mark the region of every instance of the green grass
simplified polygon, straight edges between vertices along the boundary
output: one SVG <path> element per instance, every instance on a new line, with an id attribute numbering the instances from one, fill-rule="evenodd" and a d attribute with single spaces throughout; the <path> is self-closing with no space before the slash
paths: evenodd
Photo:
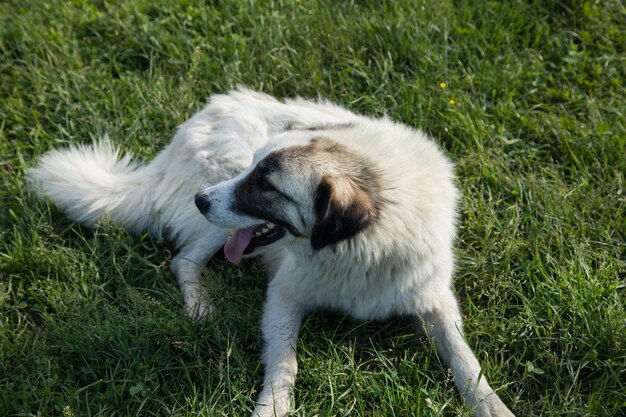
<path id="1" fill-rule="evenodd" d="M 456 285 L 466 322 L 467 338 L 504 401 L 520 416 L 626 416 L 626 11 L 621 1 L 494 1 L 486 2 L 341 1 L 337 2 L 273 1 L 27 1 L 8 0 L 0 3 L 0 416 L 235 416 L 248 414 L 261 384 L 259 320 L 266 279 L 259 262 L 250 261 L 237 268 L 219 259 L 210 262 L 203 278 L 219 309 L 213 320 L 193 324 L 182 313 L 182 300 L 168 265 L 172 252 L 166 242 L 131 236 L 110 223 L 90 231 L 68 222 L 54 207 L 33 198 L 25 191 L 23 174 L 45 151 L 72 143 L 91 142 L 106 133 L 124 149 L 148 160 L 167 144 L 176 126 L 201 107 L 207 96 L 242 84 L 280 96 L 326 96 L 358 112 L 374 116 L 386 115 L 429 132 L 457 163 L 458 182 L 463 191 Z M 299 345 L 300 370 L 295 391 L 297 415 L 410 416 L 453 416 L 464 412 L 449 373 L 426 340 L 409 336 L 409 329 L 401 319 L 380 323 L 362 323 L 327 313 L 316 313 L 307 320 Z"/>

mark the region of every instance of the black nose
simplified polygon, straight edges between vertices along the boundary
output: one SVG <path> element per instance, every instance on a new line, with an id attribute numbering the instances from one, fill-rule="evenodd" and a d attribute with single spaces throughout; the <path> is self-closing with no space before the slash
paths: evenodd
<path id="1" fill-rule="evenodd" d="M 195 195 L 195 199 L 194 200 L 197 207 L 202 214 L 206 214 L 210 207 L 210 202 L 207 195 L 202 192 L 200 192 Z"/>

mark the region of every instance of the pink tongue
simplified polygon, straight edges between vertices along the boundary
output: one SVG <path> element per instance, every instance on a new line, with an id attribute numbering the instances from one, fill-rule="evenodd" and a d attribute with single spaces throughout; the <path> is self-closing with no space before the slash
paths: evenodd
<path id="1" fill-rule="evenodd" d="M 224 246 L 224 253 L 227 259 L 231 262 L 235 264 L 239 264 L 246 248 L 250 242 L 256 226 L 253 226 L 248 228 L 236 230 Z"/>

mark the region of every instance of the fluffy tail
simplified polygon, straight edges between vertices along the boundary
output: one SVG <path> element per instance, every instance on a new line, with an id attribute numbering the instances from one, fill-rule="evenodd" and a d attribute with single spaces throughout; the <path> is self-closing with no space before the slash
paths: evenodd
<path id="1" fill-rule="evenodd" d="M 120 158 L 119 150 L 113 148 L 106 138 L 91 146 L 79 145 L 65 149 L 52 151 L 43 156 L 37 165 L 28 171 L 27 180 L 35 191 L 42 196 L 48 196 L 72 220 L 91 227 L 106 214 L 132 232 L 137 233 L 148 231 L 158 235 L 158 230 L 150 190 L 154 189 L 155 175 L 150 175 L 148 167 L 141 167 L 132 161 L 129 155 Z"/>

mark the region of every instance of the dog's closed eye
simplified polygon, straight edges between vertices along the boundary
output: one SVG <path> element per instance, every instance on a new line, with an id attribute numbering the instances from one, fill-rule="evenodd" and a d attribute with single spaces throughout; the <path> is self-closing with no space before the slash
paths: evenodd
<path id="1" fill-rule="evenodd" d="M 256 178 L 256 184 L 261 190 L 269 192 L 272 191 L 277 191 L 275 186 L 271 183 L 269 181 L 265 175 L 262 174 L 258 174 Z"/>

